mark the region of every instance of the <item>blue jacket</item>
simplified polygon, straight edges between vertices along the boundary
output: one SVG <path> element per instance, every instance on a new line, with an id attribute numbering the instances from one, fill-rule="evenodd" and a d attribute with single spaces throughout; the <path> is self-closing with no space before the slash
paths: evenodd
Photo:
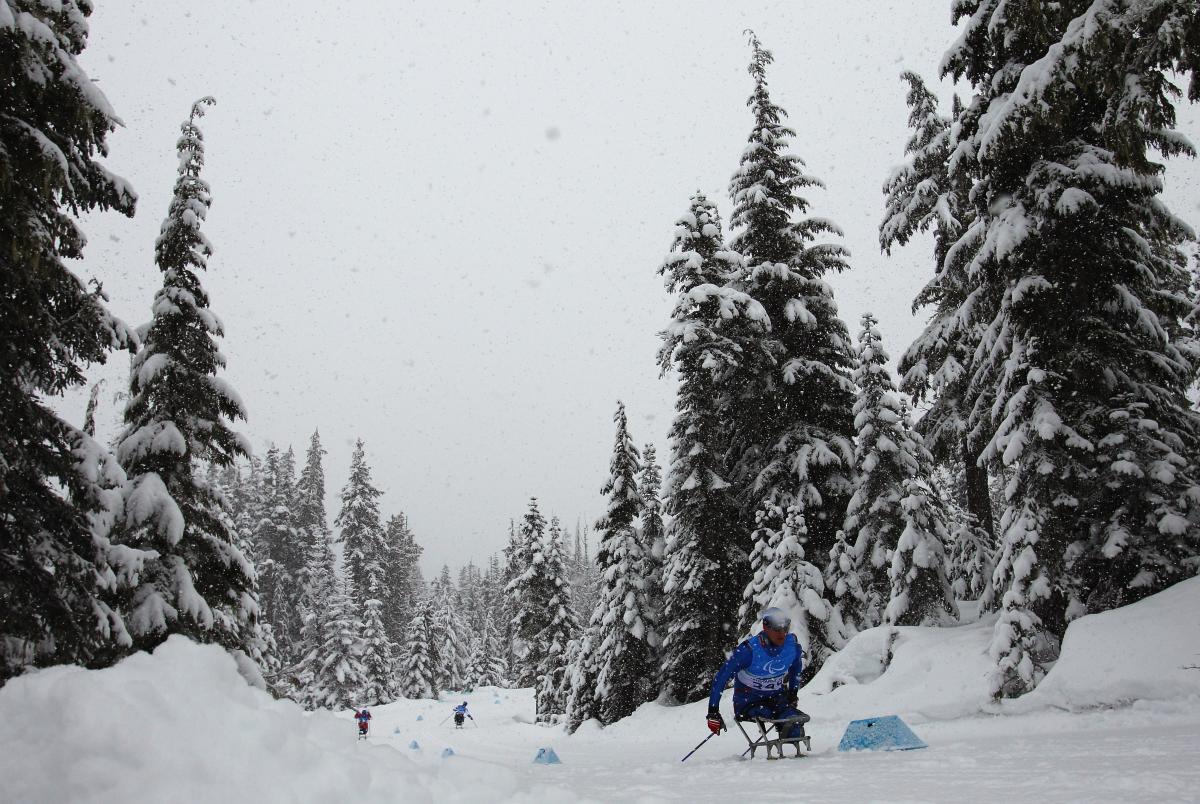
<path id="1" fill-rule="evenodd" d="M 468 715 L 470 714 L 467 711 L 467 707 L 464 703 L 463 705 L 454 706 L 454 713 Z"/>
<path id="2" fill-rule="evenodd" d="M 749 704 L 778 696 L 783 693 L 797 689 L 802 666 L 803 651 L 794 634 L 788 634 L 783 645 L 778 647 L 771 644 L 764 635 L 759 634 L 742 641 L 722 666 L 714 679 L 709 698 L 709 710 L 718 708 L 721 694 L 730 680 L 736 675 L 733 705 L 736 714 Z"/>

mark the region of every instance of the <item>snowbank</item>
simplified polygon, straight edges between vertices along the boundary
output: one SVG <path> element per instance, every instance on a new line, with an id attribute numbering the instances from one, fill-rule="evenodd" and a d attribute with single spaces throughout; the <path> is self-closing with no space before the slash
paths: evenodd
<path id="1" fill-rule="evenodd" d="M 1125 704 L 1139 700 L 1164 700 L 1200 696 L 1200 578 L 1191 578 L 1130 606 L 1080 618 L 1068 627 L 1058 661 L 1034 691 L 1007 705 L 1016 712 L 1049 705 L 1073 709 Z"/>
<path id="2" fill-rule="evenodd" d="M 174 636 L 152 654 L 136 654 L 110 669 L 90 671 L 68 665 L 46 669 L 10 681 L 0 692 L 0 801 L 33 804 L 37 802 L 288 802 L 563 801 L 578 800 L 565 791 L 527 782 L 503 767 L 473 764 L 470 774 L 437 757 L 425 763 L 387 745 L 357 741 L 347 720 L 330 712 L 310 713 L 247 685 L 231 657 L 218 647 L 198 645 Z"/>
<path id="3" fill-rule="evenodd" d="M 801 708 L 817 719 L 844 721 L 887 714 L 898 714 L 911 723 L 957 718 L 981 713 L 990 703 L 988 676 L 991 666 L 987 651 L 995 619 L 994 615 L 979 622 L 948 628 L 902 627 L 881 626 L 860 633 L 828 661 L 801 693 Z"/>
<path id="4" fill-rule="evenodd" d="M 309 713 L 248 686 L 224 651 L 174 637 L 152 655 L 139 654 L 106 671 L 57 666 L 14 679 L 0 690 L 0 804 L 42 802 L 364 802 L 523 802 L 741 800 L 753 789 L 756 799 L 797 801 L 807 794 L 824 802 L 879 800 L 1192 800 L 1200 784 L 1195 752 L 1200 737 L 1200 641 L 1200 579 L 1192 579 L 1125 609 L 1082 618 L 1070 625 L 1059 661 L 1034 693 L 998 706 L 988 701 L 988 648 L 994 619 L 950 628 L 876 628 L 858 635 L 801 691 L 800 706 L 812 716 L 813 758 L 796 763 L 770 763 L 778 787 L 762 788 L 763 762 L 736 762 L 746 745 L 735 731 L 713 740 L 683 765 L 678 760 L 705 736 L 705 702 L 673 707 L 647 703 L 631 717 L 602 730 L 591 724 L 572 736 L 532 723 L 533 691 L 483 688 L 438 700 L 403 700 L 373 709 L 371 739 L 357 742 L 349 711 Z M 898 713 L 930 747 L 902 755 L 838 753 L 835 746 L 850 719 Z M 452 706 L 467 699 L 475 719 L 459 731 L 448 721 Z M 554 747 L 563 765 L 534 765 L 533 758 L 541 747 Z"/>
<path id="5" fill-rule="evenodd" d="M 1049 707 L 1075 710 L 1127 704 L 1135 701 L 1174 700 L 1200 696 L 1200 578 L 1191 578 L 1130 606 L 1080 618 L 1069 625 L 1058 660 L 1034 692 L 996 706 L 990 699 L 987 679 L 992 665 L 987 653 L 996 616 L 953 628 L 879 627 L 858 634 L 824 666 L 801 693 L 801 706 L 815 718 L 848 720 L 885 714 L 899 714 L 911 722 L 954 719 L 982 713 L 1022 713 Z"/>

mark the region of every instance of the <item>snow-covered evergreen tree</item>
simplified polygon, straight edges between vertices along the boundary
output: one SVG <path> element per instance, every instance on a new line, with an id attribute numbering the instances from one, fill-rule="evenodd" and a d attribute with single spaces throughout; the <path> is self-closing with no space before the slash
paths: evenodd
<path id="1" fill-rule="evenodd" d="M 829 554 L 829 562 L 824 572 L 824 576 L 829 598 L 839 618 L 848 630 L 856 629 L 863 623 L 863 614 L 867 607 L 868 596 L 863 586 L 864 576 L 853 545 L 849 541 L 844 530 L 839 530 L 835 538 L 835 543 Z"/>
<path id="2" fill-rule="evenodd" d="M 742 502 L 739 520 L 744 548 L 749 548 L 757 513 L 796 505 L 804 508 L 812 553 L 824 560 L 833 544 L 852 492 L 854 387 L 850 376 L 853 360 L 848 333 L 824 276 L 847 268 L 845 248 L 817 240 L 826 234 L 840 235 L 838 227 L 826 218 L 803 217 L 810 205 L 800 192 L 823 183 L 803 171 L 804 162 L 788 150 L 795 132 L 782 123 L 787 113 L 770 99 L 765 72 L 774 58 L 751 33 L 752 58 L 749 69 L 756 85 L 747 103 L 755 118 L 749 141 L 729 186 L 734 205 L 732 248 L 742 255 L 746 266 L 732 285 L 760 302 L 771 325 L 756 348 L 747 348 L 731 381 L 730 418 L 738 467 L 732 478 Z"/>
<path id="3" fill-rule="evenodd" d="M 639 478 L 639 489 L 642 499 L 642 512 L 640 518 L 640 538 L 645 550 L 645 574 L 648 603 L 650 610 L 661 614 L 662 602 L 662 579 L 665 554 L 665 528 L 662 516 L 662 502 L 661 497 L 662 477 L 654 445 L 648 442 L 642 450 L 642 468 Z"/>
<path id="4" fill-rule="evenodd" d="M 536 652 L 540 657 L 536 672 L 537 680 L 535 698 L 537 718 L 542 722 L 556 722 L 564 711 L 565 703 L 561 696 L 567 669 L 568 644 L 580 631 L 580 622 L 573 605 L 560 524 L 554 517 L 532 559 L 539 567 L 540 578 L 531 586 L 545 597 L 545 624 L 535 636 Z"/>
<path id="5" fill-rule="evenodd" d="M 1053 590 L 1051 579 L 1039 554 L 1044 522 L 1034 500 L 1028 500 L 1019 508 L 1011 505 L 1006 508 L 1000 527 L 1003 538 L 991 589 L 999 591 L 1000 614 L 988 651 L 995 665 L 990 682 L 992 693 L 998 697 L 1015 697 L 1033 688 L 1045 674 L 1045 662 L 1056 654 L 1057 641 L 1047 629 L 1038 611 L 1043 609 Z"/>
<path id="6" fill-rule="evenodd" d="M 343 558 L 352 596 L 361 608 L 370 594 L 370 575 L 373 567 L 387 566 L 387 551 L 378 504 L 379 490 L 372 485 L 370 470 L 365 459 L 365 449 L 362 439 L 357 439 L 352 456 L 349 477 L 341 493 L 341 509 L 335 521 L 339 541 L 344 545 Z"/>
<path id="7" fill-rule="evenodd" d="M 854 493 L 847 509 L 844 531 L 852 547 L 858 586 L 866 597 L 860 607 L 839 598 L 841 613 L 850 615 L 852 625 L 862 628 L 880 624 L 891 594 L 892 582 L 889 574 L 893 556 L 905 525 L 902 504 L 905 481 L 922 475 L 933 461 L 908 420 L 887 366 L 889 358 L 883 348 L 876 318 L 869 312 L 862 315 L 857 357 L 858 365 L 853 376 L 859 392 L 854 408 L 857 436 L 854 455 L 857 473 Z"/>
<path id="8" fill-rule="evenodd" d="M 836 610 L 825 597 L 825 584 L 821 571 L 806 559 L 807 528 L 802 510 L 793 505 L 786 512 L 776 508 L 767 509 L 759 517 L 760 526 L 755 535 L 755 548 L 761 555 L 757 572 L 743 593 L 743 610 L 748 612 L 743 618 L 751 623 L 747 631 L 754 632 L 760 627 L 757 623 L 762 611 L 771 607 L 781 608 L 792 617 L 791 632 L 795 634 L 806 654 L 803 678 L 809 679 L 829 656 L 845 644 L 846 635 Z"/>
<path id="9" fill-rule="evenodd" d="M 968 291 L 956 275 L 943 269 L 949 249 L 975 218 L 969 199 L 969 183 L 960 175 L 951 177 L 947 165 L 951 149 L 951 119 L 939 114 L 935 97 L 918 74 L 906 70 L 901 77 L 908 85 L 909 127 L 914 131 L 905 148 L 906 160 L 885 182 L 886 214 L 880 229 L 880 245 L 889 255 L 893 247 L 905 244 L 919 232 L 933 230 L 935 276 L 919 293 L 916 304 L 935 308 L 924 331 L 900 359 L 904 391 L 930 403 L 918 426 L 937 462 L 963 464 L 967 507 L 986 530 L 993 530 L 992 513 L 988 491 L 988 467 L 978 461 L 983 445 L 978 433 L 966 429 L 967 409 L 970 405 L 966 380 L 969 375 L 959 367 L 970 363 L 980 336 L 977 329 L 965 325 L 957 312 Z M 963 109 L 955 96 L 952 116 L 957 117 Z M 928 371 L 930 363 L 940 364 L 940 370 Z"/>
<path id="10" fill-rule="evenodd" d="M 513 678 L 517 687 L 532 687 L 537 682 L 537 668 L 542 658 L 535 640 L 536 636 L 548 621 L 545 609 L 545 592 L 539 565 L 541 564 L 540 546 L 544 538 L 546 524 L 534 496 L 531 500 L 519 532 L 513 532 L 508 549 L 508 565 L 512 576 L 506 587 L 506 595 L 512 615 L 511 634 Z"/>
<path id="11" fill-rule="evenodd" d="M 393 644 L 384 627 L 382 613 L 383 603 L 377 596 L 366 600 L 360 636 L 361 653 L 360 660 L 363 676 L 363 685 L 358 697 L 361 704 L 373 706 L 389 702 L 395 698 L 397 665 L 395 660 Z M 377 586 L 375 592 L 382 592 Z"/>
<path id="12" fill-rule="evenodd" d="M 300 659 L 292 666 L 283 670 L 288 682 L 296 691 L 296 699 L 309 708 L 318 707 L 316 680 L 324 662 L 323 648 L 326 642 L 326 633 L 339 580 L 335 572 L 336 557 L 334 553 L 331 533 L 326 531 L 316 543 L 310 546 L 303 575 L 304 585 L 301 606 L 302 625 L 299 645 Z"/>
<path id="13" fill-rule="evenodd" d="M 261 652 L 254 570 L 238 548 L 227 503 L 207 484 L 205 464 L 227 465 L 250 450 L 247 441 L 228 426 L 231 421 L 245 418 L 245 409 L 235 391 L 216 374 L 226 363 L 215 342 L 224 332 L 198 276 L 213 248 L 200 230 L 211 201 L 208 184 L 199 177 L 204 163 L 203 139 L 197 122 L 210 98 L 195 103 L 177 145 L 179 168 L 172 201 L 155 246 L 156 265 L 163 273 L 163 286 L 154 296 L 152 321 L 144 327 L 143 346 L 131 364 L 130 393 L 116 455 L 130 478 L 125 490 L 125 515 L 117 531 L 121 543 L 158 553 L 144 564 L 133 590 L 119 598 L 136 649 L 151 649 L 176 632 L 201 642 L 214 642 L 255 657 Z"/>
<path id="14" fill-rule="evenodd" d="M 333 709 L 357 708 L 366 688 L 368 679 L 360 657 L 362 650 L 356 606 L 344 579 L 335 579 L 331 591 L 323 632 L 323 641 L 313 664 L 315 673 L 305 686 L 304 694 L 314 707 Z"/>
<path id="15" fill-rule="evenodd" d="M 982 461 L 1003 461 L 1010 474 L 994 588 L 1002 609 L 991 650 L 999 668 L 992 691 L 1008 696 L 1031 688 L 1071 617 L 1142 598 L 1186 576 L 1193 567 L 1180 557 L 1200 554 L 1200 419 L 1185 397 L 1197 369 L 1185 253 L 1194 235 L 1162 202 L 1162 166 L 1150 159 L 1149 148 L 1166 157 L 1194 152 L 1175 128 L 1174 88 L 1168 71 L 1190 72 L 1189 100 L 1200 98 L 1194 42 L 1196 4 L 1182 0 L 1141 3 L 1074 2 L 1015 4 L 994 0 L 964 0 L 953 7 L 953 20 L 965 23 L 942 62 L 944 74 L 970 82 L 976 93 L 953 122 L 947 168 L 951 181 L 967 185 L 974 218 L 949 248 L 940 271 L 954 291 L 956 327 L 980 335 L 970 361 L 963 365 L 954 351 L 925 355 L 921 372 L 961 374 L 971 403 L 963 427 L 984 445 Z"/>
<path id="16" fill-rule="evenodd" d="M 599 572 L 589 548 L 588 527 L 577 522 L 575 527 L 574 546 L 568 565 L 573 598 L 576 605 L 576 610 L 588 617 L 594 608 L 599 595 Z"/>
<path id="17" fill-rule="evenodd" d="M 974 519 L 969 517 L 958 525 L 951 534 L 950 553 L 947 563 L 951 587 L 957 600 L 977 600 L 981 598 L 990 583 L 995 564 L 994 546 L 992 537 L 981 527 L 977 525 Z"/>
<path id="18" fill-rule="evenodd" d="M 729 443 L 725 381 L 742 358 L 741 335 L 762 327 L 766 314 L 755 300 L 725 285 L 741 258 L 724 247 L 718 210 L 699 192 L 692 198 L 690 209 L 678 220 L 672 250 L 661 268 L 669 291 L 678 295 L 671 322 L 662 335 L 659 363 L 664 373 L 674 368 L 679 378 L 675 417 L 671 430 L 671 461 L 663 487 L 664 509 L 671 518 L 664 537 L 662 617 L 672 626 L 663 633 L 661 676 L 664 694 L 683 703 L 707 696 L 708 685 L 733 637 L 729 629 L 740 600 L 728 590 L 742 578 L 736 538 L 737 506 L 725 464 Z"/>
<path id="19" fill-rule="evenodd" d="M 270 625 L 283 661 L 290 664 L 302 655 L 299 643 L 302 624 L 301 604 L 302 578 L 306 558 L 305 539 L 297 525 L 296 514 L 298 503 L 294 472 L 294 456 L 290 447 L 284 453 L 271 445 L 263 461 L 257 502 L 260 506 L 253 539 L 264 622 Z"/>
<path id="20" fill-rule="evenodd" d="M 624 405 L 619 402 L 614 418 L 616 433 L 608 480 L 602 490 L 607 497 L 606 514 L 595 524 L 601 538 L 596 558 L 601 578 L 600 596 L 589 623 L 598 629 L 596 652 L 591 658 L 597 669 L 593 714 L 606 724 L 628 716 L 640 705 L 656 697 L 657 647 L 659 641 L 655 631 L 656 613 L 651 609 L 648 577 L 652 568 L 647 547 L 635 524 L 645 505 L 637 484 L 637 474 L 640 468 L 639 454 L 629 435 Z"/>
<path id="21" fill-rule="evenodd" d="M 314 549 L 329 537 L 330 533 L 325 505 L 325 477 L 322 459 L 326 453 L 320 441 L 319 431 L 314 430 L 305 457 L 305 462 L 295 486 L 293 523 L 296 528 L 302 566 L 307 566 L 307 559 Z M 307 582 L 302 569 L 299 575 L 302 598 Z"/>
<path id="22" fill-rule="evenodd" d="M 438 650 L 435 668 L 440 690 L 461 690 L 465 685 L 470 660 L 469 629 L 464 617 L 459 597 L 451 580 L 448 566 L 443 565 L 440 576 L 434 583 L 432 589 L 436 615 L 430 626 Z"/>
<path id="23" fill-rule="evenodd" d="M 407 629 L 408 620 L 412 617 L 420 594 L 421 581 L 418 563 L 423 549 L 417 542 L 403 512 L 389 518 L 385 527 L 384 540 L 386 546 L 385 561 L 385 573 L 388 581 L 384 591 L 384 621 L 390 637 L 399 645 Z"/>
<path id="24" fill-rule="evenodd" d="M 0 219 L 0 407 L 0 601 L 0 685 L 28 665 L 67 662 L 101 664 L 130 642 L 121 615 L 100 598 L 139 569 L 138 554 L 127 548 L 113 550 L 107 530 L 120 511 L 123 471 L 102 446 L 51 411 L 46 399 L 85 382 L 84 364 L 104 361 L 111 350 L 136 348 L 137 336 L 109 312 L 100 286 L 89 288 L 63 261 L 81 257 L 86 238 L 73 215 L 111 209 L 132 216 L 137 195 L 95 158 L 107 153 L 107 136 L 120 122 L 105 96 L 76 60 L 87 44 L 90 1 L 64 0 L 58 3 L 7 3 L 0 22 L 0 172 L 3 176 L 3 209 Z"/>
<path id="25" fill-rule="evenodd" d="M 491 613 L 487 612 L 484 617 L 482 628 L 472 643 L 472 654 L 468 681 L 474 686 L 492 686 L 501 687 L 506 685 L 507 666 L 504 660 L 505 651 Z"/>
<path id="26" fill-rule="evenodd" d="M 892 556 L 889 572 L 891 593 L 884 615 L 885 622 L 895 625 L 947 624 L 957 620 L 958 611 L 946 572 L 945 544 L 948 536 L 941 500 L 924 484 L 910 478 L 904 481 L 901 508 L 904 526 Z"/>
<path id="27" fill-rule="evenodd" d="M 409 621 L 401 664 L 401 689 L 406 697 L 416 699 L 427 698 L 438 699 L 438 687 L 436 666 L 440 663 L 434 630 L 436 614 L 436 604 L 431 594 L 426 593 L 419 599 L 412 617 Z"/>

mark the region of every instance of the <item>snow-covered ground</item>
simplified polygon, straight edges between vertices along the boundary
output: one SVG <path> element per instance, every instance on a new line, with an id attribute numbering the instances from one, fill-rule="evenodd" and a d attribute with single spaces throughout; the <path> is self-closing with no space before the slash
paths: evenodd
<path id="1" fill-rule="evenodd" d="M 588 723 L 574 736 L 534 724 L 530 691 L 486 688 L 433 701 L 401 701 L 374 709 L 371 738 L 358 742 L 350 713 L 308 713 L 247 686 L 223 651 L 173 638 L 152 655 L 140 655 L 102 672 L 58 666 L 11 681 L 0 693 L 0 802 L 328 802 L 825 801 L 1199 801 L 1200 789 L 1200 579 L 1192 579 L 1131 607 L 1082 619 L 1071 626 L 1059 661 L 1035 693 L 997 707 L 986 700 L 990 620 L 949 629 L 876 629 L 860 635 L 824 668 L 801 696 L 801 706 L 812 715 L 813 755 L 797 761 L 739 760 L 745 745 L 736 731 L 713 739 L 683 765 L 679 759 L 706 735 L 703 703 L 669 709 L 652 703 L 607 730 Z M 930 748 L 896 753 L 838 753 L 835 749 L 849 719 L 899 713 Z M 447 717 L 460 701 L 468 700 L 476 721 L 457 731 Z M 554 747 L 562 765 L 532 764 L 539 747 Z M 889 644 L 893 658 L 885 672 L 881 663 Z"/>

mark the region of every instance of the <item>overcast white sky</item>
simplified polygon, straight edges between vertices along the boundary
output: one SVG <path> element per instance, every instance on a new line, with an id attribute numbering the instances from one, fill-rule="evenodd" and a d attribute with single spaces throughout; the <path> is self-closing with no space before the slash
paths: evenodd
<path id="1" fill-rule="evenodd" d="M 117 314 L 133 325 L 144 322 L 161 277 L 153 264 L 153 244 L 175 181 L 177 129 L 195 99 L 212 94 L 218 101 L 203 122 L 214 203 L 204 231 L 217 247 L 205 283 L 227 330 L 228 377 L 250 408 L 245 431 L 261 453 L 269 440 L 303 452 L 314 427 L 323 435 L 332 522 L 355 438 L 363 437 L 385 515 L 404 510 L 425 550 L 426 572 L 500 550 L 509 524 L 537 494 L 545 514 L 589 523 L 602 511 L 616 399 L 625 400 L 636 443 L 653 441 L 666 465 L 674 380 L 659 378 L 654 356 L 672 304 L 656 272 L 691 194 L 701 188 L 730 215 L 726 188 L 750 129 L 745 28 L 752 27 L 777 59 L 768 76 L 773 96 L 790 114 L 795 150 L 829 189 L 811 193 L 812 214 L 830 217 L 845 230 L 854 270 L 831 281 L 852 335 L 866 309 L 878 315 L 889 352 L 896 357 L 921 328 L 909 305 L 930 272 L 927 244 L 885 259 L 876 245 L 883 179 L 900 158 L 907 133 L 901 69 L 914 69 L 934 83 L 941 54 L 953 39 L 948 0 L 847 0 L 843 2 L 453 2 L 208 0 L 97 0 L 84 65 L 126 124 L 110 138 L 109 166 L 140 193 L 137 217 L 91 216 L 82 274 L 102 279 Z M 1171 168 L 1168 201 L 1195 226 L 1200 169 L 1187 161 Z M 107 378 L 102 425 L 111 434 L 128 362 L 119 356 L 92 375 Z M 80 421 L 87 396 L 81 391 L 62 402 L 69 416 Z M 1186 108 L 1181 130 L 1195 139 L 1200 115 Z"/>

